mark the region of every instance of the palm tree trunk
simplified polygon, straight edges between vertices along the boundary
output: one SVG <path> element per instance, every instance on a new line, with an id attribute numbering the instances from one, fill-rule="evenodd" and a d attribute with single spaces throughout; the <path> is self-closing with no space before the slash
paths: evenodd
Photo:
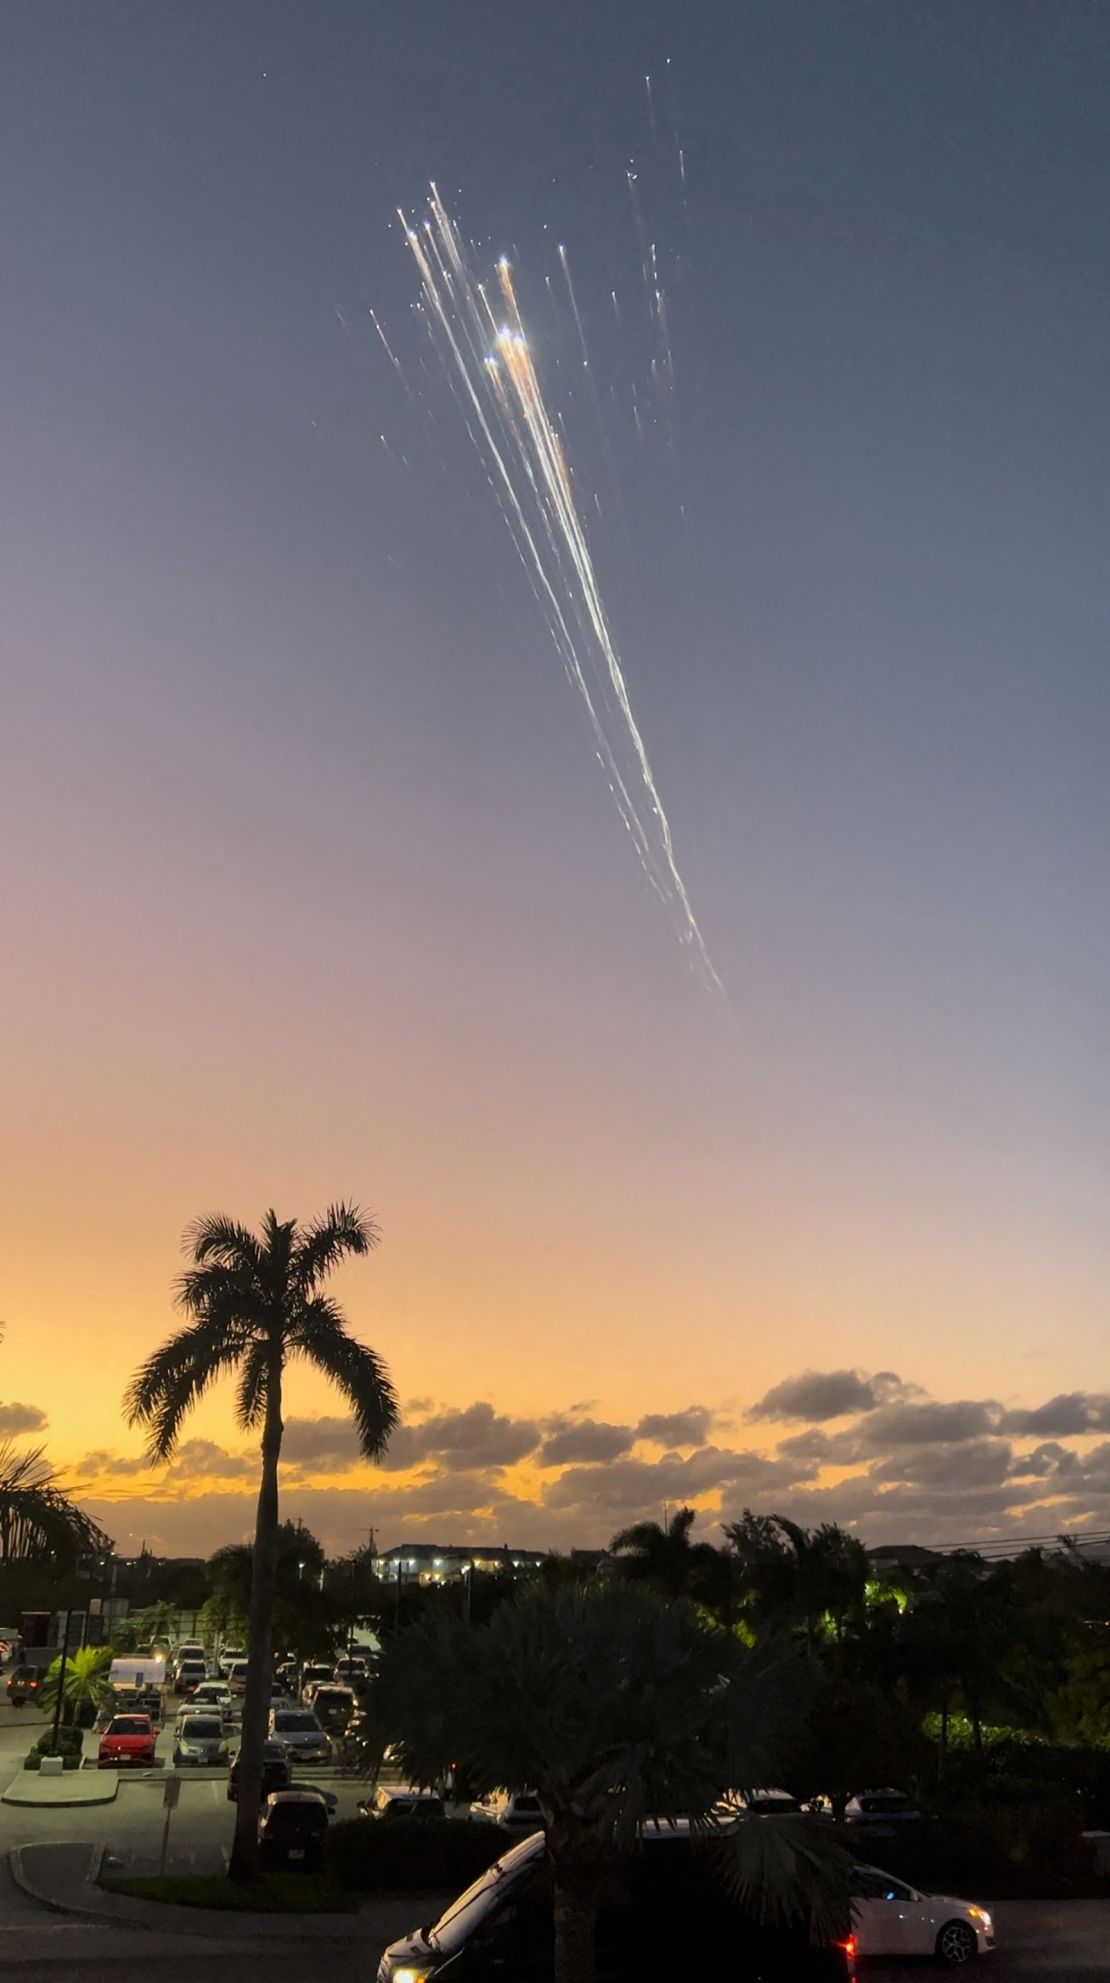
<path id="1" fill-rule="evenodd" d="M 281 1416 L 282 1357 L 280 1349 L 275 1349 L 268 1376 L 262 1447 L 262 1467 L 252 1562 L 248 1666 L 244 1696 L 238 1768 L 238 1797 L 235 1834 L 229 1868 L 230 1877 L 247 1880 L 257 1878 L 259 1868 L 258 1819 L 262 1794 L 263 1749 L 268 1723 L 273 1672 L 272 1619 L 277 1583 L 278 1503 L 278 1468 L 283 1428 Z"/>
<path id="2" fill-rule="evenodd" d="M 596 1908 L 594 1903 L 577 1892 L 557 1883 L 554 1889 L 554 1983 L 594 1983 Z"/>

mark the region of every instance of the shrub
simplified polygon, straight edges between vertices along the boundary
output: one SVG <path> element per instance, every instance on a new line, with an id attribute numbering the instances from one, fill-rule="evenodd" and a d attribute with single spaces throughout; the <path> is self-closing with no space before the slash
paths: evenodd
<path id="1" fill-rule="evenodd" d="M 56 1739 L 50 1730 L 40 1736 L 33 1748 L 40 1755 L 81 1755 L 83 1747 L 83 1734 L 78 1728 L 70 1726 L 59 1726 Z"/>
<path id="2" fill-rule="evenodd" d="M 426 1890 L 459 1890 L 471 1882 L 507 1851 L 512 1843 L 497 1827 L 480 1821 L 398 1818 L 345 1820 L 332 1826 L 327 1837 L 326 1864 L 347 1889 L 359 1892 Z"/>
<path id="3" fill-rule="evenodd" d="M 1061 1898 L 1098 1895 L 1103 1889 L 1095 1871 L 1093 1856 L 1081 1836 L 1081 1815 L 1073 1797 L 1007 1806 L 993 1804 L 965 1805 L 960 1811 L 901 1830 L 895 1837 L 867 1844 L 866 1855 L 924 1891 L 957 1893 L 972 1898 Z M 860 1839 L 849 1832 L 847 1843 L 859 1852 Z"/>

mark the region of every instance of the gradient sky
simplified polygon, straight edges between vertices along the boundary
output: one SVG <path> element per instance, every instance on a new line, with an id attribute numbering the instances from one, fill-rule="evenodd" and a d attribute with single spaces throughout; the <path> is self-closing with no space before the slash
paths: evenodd
<path id="1" fill-rule="evenodd" d="M 344 1195 L 378 1214 L 383 1247 L 339 1284 L 354 1326 L 389 1359 L 409 1421 L 386 1472 L 355 1468 L 327 1388 L 296 1375 L 287 1503 L 338 1547 L 417 1534 L 587 1544 L 680 1498 L 725 1516 L 749 1502 L 852 1520 L 875 1542 L 1110 1526 L 1107 1189 L 1110 1152 L 1108 637 L 1110 18 L 1089 4 L 565 4 L 555 7 L 222 0 L 154 10 L 139 0 L 9 6 L 0 90 L 2 325 L 0 496 L 3 1120 L 0 1196 L 1 1427 L 39 1437 L 123 1547 L 209 1548 L 249 1526 L 252 1469 L 223 1395 L 204 1407 L 178 1470 L 149 1477 L 118 1414 L 129 1370 L 168 1329 L 181 1228 L 200 1210 L 305 1215 Z M 566 427 L 599 577 L 694 904 L 728 999 L 703 989 L 635 862 L 570 690 L 422 328 L 395 207 L 417 208 L 433 177 L 485 266 L 512 255 L 538 366 Z M 676 384 L 639 444 L 630 410 L 650 331 L 626 176 L 631 161 L 666 286 Z M 598 379 L 615 478 L 584 398 L 573 321 L 553 280 L 566 242 Z M 416 389 L 408 399 L 368 322 L 373 306 Z M 805 1372 L 864 1373 L 837 1385 L 778 1391 Z"/>

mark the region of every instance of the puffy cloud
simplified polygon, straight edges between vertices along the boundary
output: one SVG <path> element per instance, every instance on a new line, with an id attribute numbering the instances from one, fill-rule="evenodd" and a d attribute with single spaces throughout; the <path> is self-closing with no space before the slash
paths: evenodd
<path id="1" fill-rule="evenodd" d="M 0 1405 L 0 1436 L 17 1436 L 43 1430 L 48 1423 L 46 1413 L 37 1406 L 14 1401 Z"/>
<path id="2" fill-rule="evenodd" d="M 886 1405 L 870 1413 L 858 1430 L 859 1450 L 879 1452 L 905 1445 L 947 1444 L 975 1438 L 998 1431 L 1005 1417 L 999 1404 L 989 1400 L 942 1402 L 911 1402 Z"/>
<path id="3" fill-rule="evenodd" d="M 929 1444 L 892 1455 L 871 1468 L 867 1477 L 875 1483 L 906 1482 L 937 1492 L 948 1491 L 960 1495 L 969 1488 L 999 1485 L 1011 1476 L 1012 1449 L 1006 1440 L 983 1437 L 958 1442 Z"/>
<path id="4" fill-rule="evenodd" d="M 895 1372 L 880 1372 L 870 1378 L 854 1368 L 825 1372 L 809 1370 L 777 1384 L 747 1411 L 749 1420 L 810 1420 L 820 1422 L 874 1411 L 878 1406 L 908 1395 L 918 1387 L 905 1386 Z"/>
<path id="5" fill-rule="evenodd" d="M 1079 1435 L 1092 1431 L 1110 1431 L 1110 1395 L 1081 1392 L 1073 1392 L 1055 1396 L 1044 1404 L 1031 1410 L 1009 1412 L 1006 1417 L 1005 1429 L 1021 1434 L 1049 1437 Z"/>
<path id="6" fill-rule="evenodd" d="M 399 1426 L 392 1436 L 386 1453 L 377 1465 L 391 1472 L 408 1471 L 433 1458 L 460 1467 L 509 1465 L 531 1453 L 540 1442 L 540 1429 L 536 1421 L 515 1419 L 497 1413 L 489 1402 L 478 1402 L 470 1406 Z M 363 1464 L 352 1424 L 344 1415 L 288 1419 L 283 1439 L 283 1458 L 307 1473 L 320 1470 L 337 1472 Z"/>
<path id="7" fill-rule="evenodd" d="M 537 1456 L 537 1464 L 544 1467 L 574 1463 L 613 1460 L 627 1453 L 633 1445 L 635 1436 L 632 1428 L 585 1418 L 562 1422 L 554 1421 L 554 1428 L 544 1442 Z"/>
<path id="8" fill-rule="evenodd" d="M 637 1439 L 670 1448 L 702 1445 L 708 1435 L 712 1415 L 705 1406 L 692 1405 L 683 1410 L 667 1414 L 650 1414 L 642 1418 L 635 1429 Z"/>

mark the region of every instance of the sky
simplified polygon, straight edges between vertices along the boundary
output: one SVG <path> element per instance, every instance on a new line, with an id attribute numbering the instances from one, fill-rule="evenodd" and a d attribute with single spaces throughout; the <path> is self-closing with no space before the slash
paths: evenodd
<path id="1" fill-rule="evenodd" d="M 1091 4 L 700 1 L 699 6 L 231 0 L 152 10 L 140 0 L 15 0 L 1 74 L 0 859 L 4 1133 L 0 1147 L 0 1430 L 46 1450 L 122 1551 L 204 1552 L 251 1529 L 256 1460 L 219 1391 L 197 1413 L 175 1466 L 151 1472 L 119 1412 L 129 1373 L 171 1327 L 182 1230 L 199 1212 L 306 1217 L 344 1197 L 377 1215 L 383 1244 L 336 1282 L 353 1330 L 387 1359 L 405 1414 L 383 1468 L 361 1466 L 327 1385 L 291 1375 L 283 1505 L 338 1550 L 411 1538 L 596 1546 L 628 1521 L 695 1504 L 706 1533 L 747 1506 L 849 1523 L 870 1541 L 951 1542 L 1110 1527 L 1108 853 L 1108 320 L 1110 19 Z M 504 255 L 590 568 L 713 977 L 648 873 L 662 843 L 646 786 L 634 787 L 649 860 L 617 807 L 504 493 L 396 211 L 421 227 L 432 180 L 491 294 Z M 541 500 L 539 554 L 583 652 L 582 584 Z M 608 689 L 606 734 L 626 763 L 631 736 Z"/>

